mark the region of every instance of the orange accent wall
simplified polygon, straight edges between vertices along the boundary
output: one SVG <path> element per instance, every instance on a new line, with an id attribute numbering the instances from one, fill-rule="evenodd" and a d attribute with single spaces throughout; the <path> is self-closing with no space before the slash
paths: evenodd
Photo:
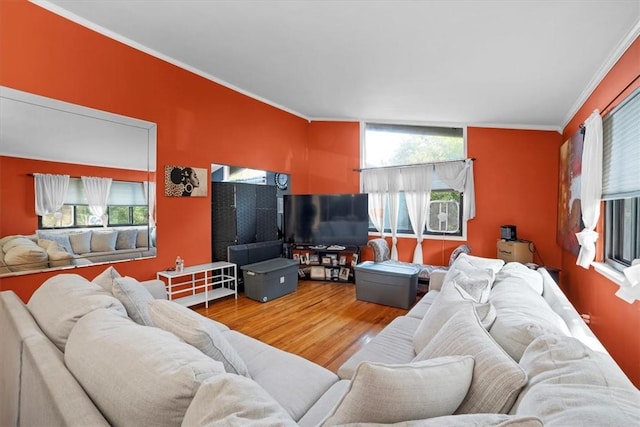
<path id="1" fill-rule="evenodd" d="M 636 301 L 632 304 L 628 304 L 614 295 L 618 289 L 617 285 L 595 271 L 592 267 L 587 270 L 576 265 L 576 257 L 568 252 L 562 251 L 562 265 L 563 287 L 572 302 L 581 313 L 591 314 L 591 328 L 603 344 L 636 386 L 640 388 L 640 312 L 640 302 Z M 610 102 L 614 101 L 609 109 L 614 107 L 640 85 L 640 38 L 637 38 L 593 92 L 564 129 L 564 140 L 578 129 L 579 125 L 585 121 L 596 108 L 602 111 Z M 598 253 L 602 256 L 604 239 L 601 232 L 603 228 L 601 215 L 601 223 L 598 229 L 601 234 Z M 627 90 L 623 89 L 636 79 Z"/>

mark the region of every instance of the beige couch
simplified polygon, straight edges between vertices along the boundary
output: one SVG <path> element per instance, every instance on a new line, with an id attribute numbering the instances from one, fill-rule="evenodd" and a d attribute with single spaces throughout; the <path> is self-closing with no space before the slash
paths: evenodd
<path id="1" fill-rule="evenodd" d="M 76 275 L 62 274 L 47 280 L 25 306 L 12 291 L 0 292 L 0 331 L 4 340 L 0 356 L 0 425 L 38 426 L 43 425 L 86 426 L 90 425 L 277 426 L 299 425 L 500 426 L 579 425 L 638 425 L 640 394 L 606 353 L 544 270 L 537 272 L 511 265 L 500 269 L 490 284 L 487 271 L 472 276 L 459 274 L 453 265 L 440 291 L 431 290 L 407 315 L 397 318 L 339 369 L 339 376 L 318 365 L 234 331 L 166 299 L 164 287 L 158 280 L 141 284 L 130 278 L 120 278 L 112 267 L 90 282 Z M 517 297 L 525 293 L 530 301 Z M 544 313 L 542 307 L 554 308 Z"/>
<path id="2" fill-rule="evenodd" d="M 38 230 L 34 235 L 16 235 L 6 236 L 0 239 L 0 274 L 38 270 L 71 266 L 131 259 L 151 256 L 155 256 L 156 252 L 154 234 L 150 234 L 147 227 L 121 227 L 51 230 Z"/>

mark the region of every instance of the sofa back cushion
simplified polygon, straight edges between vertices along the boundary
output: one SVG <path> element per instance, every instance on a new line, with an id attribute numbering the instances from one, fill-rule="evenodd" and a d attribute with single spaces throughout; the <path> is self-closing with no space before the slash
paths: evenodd
<path id="1" fill-rule="evenodd" d="M 122 229 L 117 231 L 116 248 L 117 250 L 128 249 L 135 249 L 136 247 L 137 238 L 138 230 L 136 229 Z"/>
<path id="2" fill-rule="evenodd" d="M 69 238 L 74 254 L 88 254 L 91 250 L 91 231 L 79 231 L 81 232 L 70 233 Z"/>
<path id="3" fill-rule="evenodd" d="M 534 340 L 523 354 L 520 364 L 529 376 L 529 382 L 522 391 L 514 407 L 516 415 L 537 415 L 543 420 L 545 426 L 587 425 L 599 426 L 608 425 L 624 426 L 637 425 L 640 418 L 640 392 L 629 380 L 609 355 L 593 351 L 576 338 L 554 335 L 543 335 Z"/>
<path id="4" fill-rule="evenodd" d="M 88 314 L 79 321 L 69 337 L 65 359 L 66 365 L 109 422 L 115 426 L 133 425 L 138 426 L 180 426 L 187 409 L 202 382 L 215 375 L 225 373 L 221 363 L 213 360 L 172 334 L 157 328 L 142 326 L 123 315 L 106 309 L 101 309 Z"/>
<path id="5" fill-rule="evenodd" d="M 4 263 L 8 266 L 11 271 L 23 271 L 48 268 L 48 258 L 46 250 L 38 245 L 32 240 L 26 237 L 17 237 L 6 242 L 2 248 L 4 252 Z"/>
<path id="6" fill-rule="evenodd" d="M 115 251 L 116 241 L 118 235 L 118 231 L 93 231 L 91 234 L 90 244 L 90 248 L 91 252 L 110 252 Z"/>
<path id="7" fill-rule="evenodd" d="M 34 292 L 27 305 L 29 310 L 42 330 L 47 336 L 60 350 L 64 352 L 67 339 L 70 333 L 80 318 L 93 311 L 102 308 L 114 310 L 124 315 L 128 314 L 121 303 L 99 286 L 76 274 L 59 274 L 48 279 Z"/>
<path id="8" fill-rule="evenodd" d="M 472 383 L 468 393 L 461 405 L 457 410 L 455 414 L 474 413 L 508 413 L 522 388 L 527 383 L 527 377 L 524 371 L 502 349 L 491 337 L 483 326 L 473 307 L 468 305 L 461 305 L 459 311 L 448 320 L 436 335 L 417 356 L 415 360 L 422 360 L 439 357 L 458 355 L 472 355 L 475 360 Z"/>
<path id="9" fill-rule="evenodd" d="M 550 334 L 571 335 L 562 318 L 555 312 L 551 308 L 542 296 L 524 281 L 501 281 L 497 280 L 490 294 L 490 301 L 495 307 L 497 314 L 496 319 L 489 331 L 498 344 L 515 360 L 519 361 L 525 349 L 539 335 Z"/>
<path id="10" fill-rule="evenodd" d="M 154 326 L 149 313 L 149 303 L 154 300 L 153 295 L 140 283 L 136 279 L 127 276 L 114 279 L 112 290 L 113 295 L 123 304 L 130 318 L 139 324 L 147 326 Z"/>

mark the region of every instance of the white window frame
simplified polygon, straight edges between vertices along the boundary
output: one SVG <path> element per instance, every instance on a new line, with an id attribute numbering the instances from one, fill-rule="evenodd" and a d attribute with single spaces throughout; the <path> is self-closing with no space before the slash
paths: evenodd
<path id="1" fill-rule="evenodd" d="M 454 127 L 463 129 L 463 157 L 467 158 L 468 154 L 467 137 L 467 125 L 463 125 L 458 123 L 441 123 L 419 122 L 398 122 L 364 121 L 360 121 L 360 160 L 359 162 L 362 168 L 365 160 L 366 149 L 365 144 L 365 131 L 367 123 L 403 126 L 445 127 Z M 460 226 L 462 230 L 461 236 L 446 234 L 432 234 L 424 233 L 422 237 L 426 240 L 467 241 L 468 220 L 462 219 Z M 398 232 L 396 237 L 403 238 L 416 238 L 416 233 L 404 233 Z M 379 232 L 370 231 L 368 236 L 379 236 Z M 361 177 L 360 182 L 360 192 L 363 192 L 363 181 Z"/>

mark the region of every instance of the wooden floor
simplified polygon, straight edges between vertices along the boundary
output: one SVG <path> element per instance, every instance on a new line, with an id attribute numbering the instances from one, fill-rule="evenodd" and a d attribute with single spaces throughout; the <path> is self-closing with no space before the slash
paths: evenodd
<path id="1" fill-rule="evenodd" d="M 208 309 L 202 305 L 194 307 L 197 312 L 225 324 L 235 330 L 281 349 L 301 356 L 327 368 L 334 372 L 353 354 L 396 317 L 407 313 L 407 310 L 356 300 L 355 295 L 355 285 L 335 282 L 299 281 L 297 291 L 265 303 L 254 301 L 240 294 L 237 300 L 230 296 L 210 303 Z"/>

